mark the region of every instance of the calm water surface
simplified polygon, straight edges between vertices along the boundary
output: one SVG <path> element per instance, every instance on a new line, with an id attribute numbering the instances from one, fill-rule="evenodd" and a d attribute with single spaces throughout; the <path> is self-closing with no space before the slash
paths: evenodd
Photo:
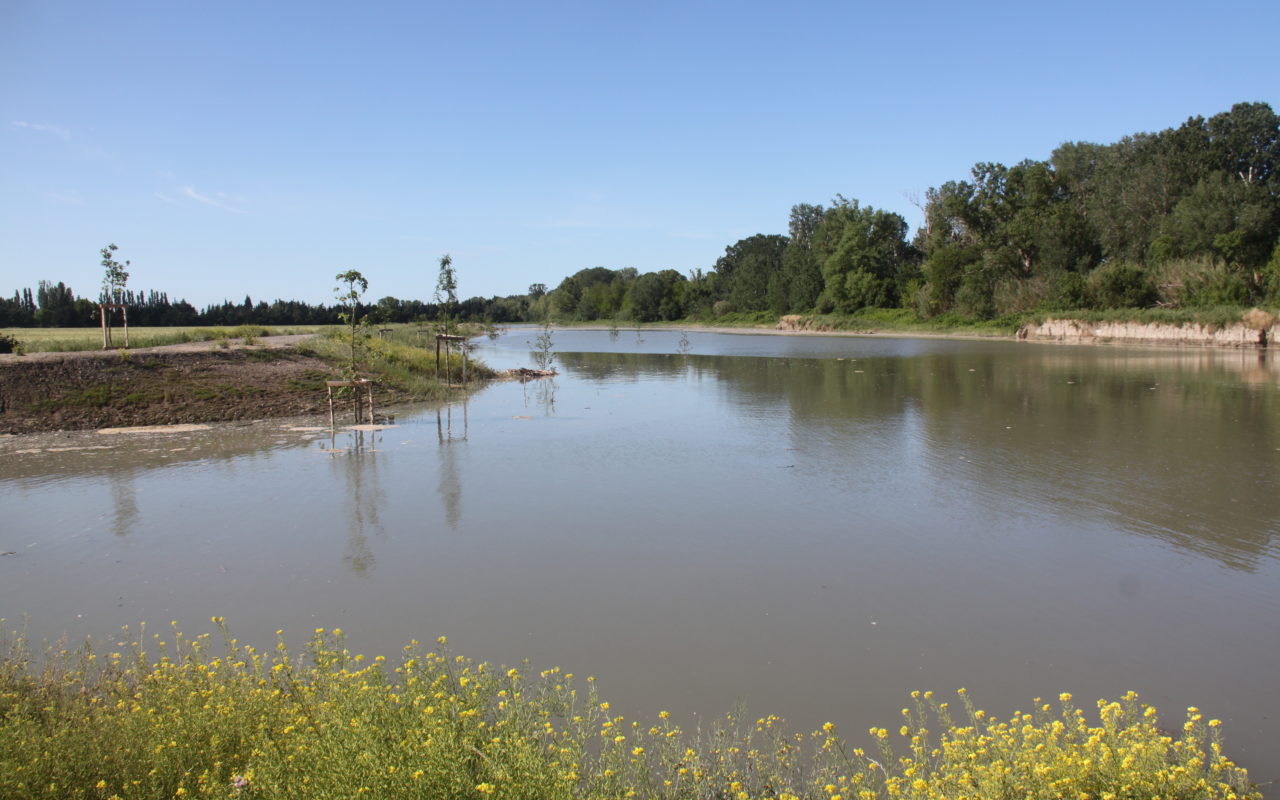
<path id="1" fill-rule="evenodd" d="M 1228 747 L 1260 782 L 1280 776 L 1280 392 L 1278 360 L 1250 352 L 1084 348 L 999 342 L 688 334 L 688 354 L 679 354 L 678 331 L 556 331 L 558 377 L 551 382 L 494 384 L 462 405 L 402 410 L 394 428 L 372 432 L 318 430 L 315 421 L 269 422 L 181 434 L 62 434 L 0 439 L 0 615 L 28 619 L 33 635 L 116 638 L 120 625 L 179 621 L 189 634 L 206 631 L 210 615 L 224 615 L 240 639 L 269 645 L 280 627 L 302 640 L 313 627 L 343 626 L 356 650 L 394 655 L 407 640 L 448 634 L 457 651 L 497 663 L 532 662 L 596 676 L 603 696 L 627 716 L 721 714 L 742 700 L 753 714 L 779 713 L 803 730 L 833 719 L 855 735 L 873 724 L 894 727 L 910 690 L 969 688 L 981 706 L 1001 716 L 1067 689 L 1085 704 L 1135 688 L 1176 727 L 1187 704 L 1224 720 Z M 515 330 L 481 346 L 480 357 L 495 367 L 529 365 L 532 331 Z"/>

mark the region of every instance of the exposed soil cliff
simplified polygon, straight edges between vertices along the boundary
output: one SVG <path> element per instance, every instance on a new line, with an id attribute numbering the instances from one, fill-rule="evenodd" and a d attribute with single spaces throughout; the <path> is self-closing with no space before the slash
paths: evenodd
<path id="1" fill-rule="evenodd" d="M 1185 324 L 1124 322 L 1090 322 L 1068 319 L 1049 319 L 1037 325 L 1029 324 L 1019 329 L 1017 338 L 1029 340 L 1053 340 L 1080 343 L 1123 342 L 1224 347 L 1264 347 L 1276 341 L 1276 336 L 1279 332 L 1273 316 L 1264 313 L 1263 317 L 1246 317 L 1247 321 L 1224 326 L 1192 323 Z"/>

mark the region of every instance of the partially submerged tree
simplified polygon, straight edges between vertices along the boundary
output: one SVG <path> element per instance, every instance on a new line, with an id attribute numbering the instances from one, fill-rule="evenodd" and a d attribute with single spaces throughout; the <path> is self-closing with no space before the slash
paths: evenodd
<path id="1" fill-rule="evenodd" d="M 339 284 L 335 289 L 335 298 L 347 309 L 338 316 L 350 329 L 350 349 L 351 361 L 350 368 L 353 373 L 357 370 L 357 333 L 359 301 L 368 288 L 368 280 L 358 271 L 353 269 L 336 275 L 335 279 Z"/>
<path id="2" fill-rule="evenodd" d="M 130 275 L 126 269 L 132 263 L 127 260 L 122 264 L 114 259 L 114 255 L 118 248 L 113 242 L 99 251 L 102 257 L 101 265 L 105 268 L 100 299 L 100 312 L 102 316 L 103 332 L 103 349 L 108 349 L 111 345 L 111 311 L 118 307 L 121 311 L 125 335 L 125 347 L 129 346 L 127 322 L 127 311 L 123 302 L 124 290 Z"/>
<path id="3" fill-rule="evenodd" d="M 546 318 L 542 323 L 539 334 L 533 342 L 527 342 L 533 349 L 533 359 L 539 370 L 546 371 L 554 371 L 555 355 L 553 337 L 550 319 Z"/>

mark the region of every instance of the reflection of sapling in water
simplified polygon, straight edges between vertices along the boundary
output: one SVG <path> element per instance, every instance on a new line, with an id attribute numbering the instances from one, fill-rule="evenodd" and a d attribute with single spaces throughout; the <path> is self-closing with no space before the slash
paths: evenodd
<path id="1" fill-rule="evenodd" d="M 689 354 L 691 346 L 687 331 L 682 331 L 681 336 L 677 344 L 677 352 L 682 355 Z"/>

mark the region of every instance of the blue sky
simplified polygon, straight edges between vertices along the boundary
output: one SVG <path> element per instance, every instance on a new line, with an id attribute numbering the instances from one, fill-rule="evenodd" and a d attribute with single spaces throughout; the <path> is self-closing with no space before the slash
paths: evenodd
<path id="1" fill-rule="evenodd" d="M 1212 115 L 1244 100 L 1280 104 L 1280 69 L 1271 40 L 1280 26 L 1280 2 L 941 3 L 563 2 L 552 3 L 80 2 L 5 0 L 0 15 L 0 292 L 61 279 L 83 296 L 96 296 L 101 279 L 98 249 L 113 241 L 132 262 L 130 288 L 163 290 L 201 306 L 226 299 L 331 301 L 334 274 L 355 267 L 370 280 L 369 297 L 431 298 L 440 254 L 453 254 L 461 296 L 521 294 L 533 282 L 553 284 L 583 267 L 709 269 L 728 244 L 755 233 L 783 233 L 793 203 L 826 203 L 837 193 L 920 220 L 911 199 L 948 180 L 965 178 L 974 162 L 1045 158 L 1063 140 L 1111 142 L 1126 134 L 1176 126 L 1192 115 Z"/>

